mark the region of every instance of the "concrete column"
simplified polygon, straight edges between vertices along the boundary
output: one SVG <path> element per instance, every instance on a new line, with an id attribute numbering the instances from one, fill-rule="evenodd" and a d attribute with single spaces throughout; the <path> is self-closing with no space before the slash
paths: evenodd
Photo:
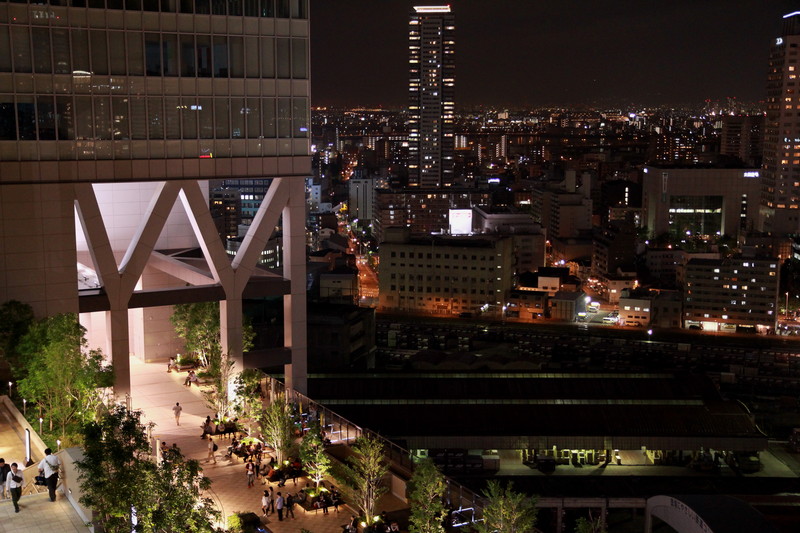
<path id="1" fill-rule="evenodd" d="M 120 399 L 131 392 L 130 366 L 130 353 L 128 311 L 127 307 L 123 309 L 115 309 L 105 312 L 106 324 L 106 333 L 109 345 L 115 379 L 114 390 L 116 396 Z"/>
<path id="2" fill-rule="evenodd" d="M 556 514 L 556 532 L 561 533 L 564 527 L 563 520 L 563 511 L 564 509 L 562 505 L 558 505 L 555 510 Z"/>
<path id="3" fill-rule="evenodd" d="M 244 369 L 242 336 L 243 332 L 243 322 L 242 299 L 227 299 L 220 301 L 220 333 L 222 350 L 228 354 L 231 361 L 235 362 L 234 372 L 239 372 Z"/>
<path id="4" fill-rule="evenodd" d="M 305 236 L 305 189 L 303 179 L 287 179 L 290 190 L 289 199 L 283 210 L 283 256 L 284 264 L 283 271 L 284 277 L 290 279 L 291 293 L 284 296 L 284 345 L 291 349 L 292 363 L 285 368 L 286 387 L 307 395 L 307 337 L 306 314 L 306 259 Z"/>

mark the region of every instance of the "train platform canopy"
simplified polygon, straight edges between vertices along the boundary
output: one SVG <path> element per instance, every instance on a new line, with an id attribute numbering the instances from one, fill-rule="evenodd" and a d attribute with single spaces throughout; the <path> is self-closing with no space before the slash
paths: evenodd
<path id="1" fill-rule="evenodd" d="M 651 374 L 468 373 L 388 373 L 384 374 L 310 375 L 309 396 L 355 423 L 413 448 L 536 449 L 557 447 L 561 449 L 638 449 L 644 446 L 653 450 L 688 450 L 711 449 L 746 452 L 761 451 L 767 448 L 767 437 L 755 424 L 747 410 L 739 403 L 722 399 L 713 383 L 706 377 L 693 375 Z"/>

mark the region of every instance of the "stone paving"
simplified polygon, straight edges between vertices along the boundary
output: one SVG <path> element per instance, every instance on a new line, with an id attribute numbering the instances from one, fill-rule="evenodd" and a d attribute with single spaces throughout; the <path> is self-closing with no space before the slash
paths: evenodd
<path id="1" fill-rule="evenodd" d="M 146 364 L 131 357 L 132 407 L 143 411 L 143 421 L 156 424 L 152 434 L 169 445 L 177 444 L 185 456 L 201 460 L 205 474 L 214 480 L 209 494 L 226 517 L 236 512 L 254 512 L 260 515 L 260 499 L 265 486 L 260 479 L 254 488 L 248 489 L 242 460 L 234 462 L 223 458 L 229 439 L 217 440 L 216 464 L 208 460 L 208 441 L 200 438 L 201 424 L 207 416 L 214 414 L 205 406 L 200 388 L 182 386 L 187 373 L 166 373 L 166 364 Z M 0 533 L 31 533 L 45 531 L 52 533 L 86 532 L 88 529 L 60 491 L 56 503 L 50 502 L 46 493 L 28 494 L 28 486 L 20 502 L 21 512 L 15 513 L 9 499 L 0 501 Z M 278 521 L 276 513 L 262 519 L 265 531 L 272 533 L 298 533 L 303 529 L 316 533 L 341 533 L 343 525 L 355 514 L 343 505 L 338 513 L 331 507 L 327 516 L 321 512 L 307 512 L 295 505 L 295 518 Z M 22 464 L 24 449 L 22 437 L 4 414 L 0 414 L 0 456 L 11 462 Z M 378 509 L 390 511 L 400 508 L 403 503 L 390 496 L 385 496 L 378 502 Z M 298 478 L 296 487 L 291 481 L 284 487 L 279 488 L 273 483 L 274 492 L 293 493 L 305 486 L 307 479 Z M 175 421 L 172 408 L 178 401 L 183 408 L 179 427 Z M 35 465 L 25 473 L 26 480 L 35 475 Z"/>
<path id="2" fill-rule="evenodd" d="M 153 434 L 170 445 L 177 444 L 185 456 L 202 461 L 205 475 L 212 478 L 213 482 L 210 496 L 216 501 L 225 517 L 237 512 L 254 512 L 260 515 L 260 502 L 263 490 L 268 487 L 258 480 L 255 487 L 248 489 L 243 461 L 232 462 L 223 458 L 229 439 L 218 440 L 219 449 L 216 455 L 216 464 L 208 460 L 208 441 L 200 438 L 201 424 L 207 416 L 214 414 L 205 406 L 200 388 L 182 386 L 187 373 L 166 373 L 166 364 L 146 364 L 131 358 L 131 371 L 133 396 L 132 407 L 144 411 L 144 421 L 156 423 L 156 427 Z M 298 533 L 304 528 L 313 533 L 341 533 L 343 526 L 354 514 L 344 505 L 337 514 L 331 507 L 329 514 L 306 512 L 295 505 L 295 518 L 279 521 L 274 514 L 262 520 L 266 530 L 272 533 Z M 398 509 L 402 505 L 400 501 L 390 496 L 385 496 L 378 504 L 378 509 L 390 511 Z M 279 488 L 273 483 L 274 492 L 293 493 L 305 486 L 306 479 L 298 478 L 296 488 L 290 481 L 285 487 Z M 183 407 L 180 426 L 176 425 L 172 409 L 177 401 Z"/>
<path id="3" fill-rule="evenodd" d="M 36 533 L 45 531 L 49 533 L 85 533 L 89 530 L 77 514 L 67 499 L 59 492 L 56 502 L 50 502 L 47 492 L 30 495 L 24 494 L 20 500 L 21 513 L 15 513 L 10 499 L 3 500 L 0 504 L 0 533 Z M 34 475 L 29 472 L 26 476 L 26 481 L 28 475 Z"/>
<path id="4" fill-rule="evenodd" d="M 10 498 L 0 499 L 0 533 L 29 533 L 45 531 L 53 533 L 86 533 L 88 529 L 65 497 L 58 491 L 56 503 L 50 502 L 46 492 L 33 493 L 37 488 L 30 483 L 38 472 L 36 465 L 22 470 L 26 483 L 20 502 L 21 513 L 15 513 Z M 15 462 L 20 466 L 24 464 L 25 451 L 23 435 L 16 432 L 17 425 L 11 423 L 4 409 L 0 409 L 0 456 L 10 464 Z"/>

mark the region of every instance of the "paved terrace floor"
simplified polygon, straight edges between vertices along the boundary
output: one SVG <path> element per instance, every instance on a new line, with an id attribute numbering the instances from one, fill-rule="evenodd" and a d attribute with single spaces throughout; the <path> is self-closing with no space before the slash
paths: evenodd
<path id="1" fill-rule="evenodd" d="M 83 533 L 89 531 L 65 497 L 59 494 L 55 503 L 51 502 L 45 489 L 43 493 L 31 493 L 37 489 L 32 484 L 25 486 L 20 503 L 21 513 L 15 513 L 10 498 L 0 500 L 0 533 L 31 533 L 47 531 L 54 533 Z M 16 462 L 20 466 L 24 464 L 25 453 L 24 438 L 17 425 L 11 422 L 4 409 L 0 409 L 0 456 L 9 464 Z M 23 470 L 24 478 L 29 484 L 38 472 L 36 465 Z"/>
<path id="2" fill-rule="evenodd" d="M 222 458 L 230 440 L 219 440 L 216 464 L 208 461 L 208 441 L 200 438 L 201 424 L 207 416 L 214 414 L 205 406 L 200 389 L 182 386 L 187 373 L 166 373 L 166 364 L 145 364 L 132 357 L 131 366 L 133 396 L 132 407 L 143 411 L 143 422 L 155 422 L 154 435 L 171 445 L 175 442 L 187 457 L 201 460 L 205 475 L 213 479 L 211 495 L 226 517 L 236 512 L 254 512 L 260 515 L 260 500 L 263 489 L 269 487 L 259 480 L 254 488 L 248 489 L 243 461 L 232 462 Z M 27 487 L 20 502 L 22 511 L 16 515 L 9 499 L 0 501 L 0 533 L 72 533 L 89 531 L 60 491 L 56 503 L 50 502 L 46 493 L 28 495 Z M 278 521 L 276 514 L 261 519 L 265 529 L 272 533 L 298 533 L 303 527 L 313 533 L 340 533 L 353 514 L 346 506 L 341 506 L 338 513 L 331 507 L 327 516 L 321 512 L 306 512 L 295 505 L 295 518 Z M 0 416 L 0 456 L 11 462 L 24 463 L 24 438 L 3 412 Z M 393 511 L 402 508 L 402 501 L 387 495 L 378 502 L 378 510 Z M 293 493 L 305 486 L 306 480 L 298 477 L 296 488 L 291 482 L 279 489 L 275 483 L 271 484 L 276 492 Z M 178 401 L 183 408 L 180 427 L 176 424 L 172 408 Z M 37 467 L 31 466 L 25 474 L 26 481 L 33 478 Z"/>
<path id="3" fill-rule="evenodd" d="M 232 462 L 223 458 L 229 440 L 223 439 L 218 442 L 219 449 L 216 455 L 216 464 L 207 461 L 208 451 L 208 441 L 200 438 L 202 421 L 213 413 L 205 405 L 199 388 L 182 386 L 187 373 L 166 373 L 166 364 L 146 364 L 131 358 L 132 389 L 134 393 L 132 406 L 143 411 L 145 421 L 157 424 L 153 434 L 170 445 L 176 442 L 185 456 L 202 461 L 205 475 L 213 479 L 211 496 L 215 499 L 226 517 L 236 512 L 254 512 L 260 515 L 260 502 L 263 490 L 269 487 L 258 480 L 255 487 L 248 489 L 243 461 Z M 341 506 L 337 514 L 331 507 L 328 515 L 318 512 L 307 513 L 295 505 L 295 518 L 279 522 L 275 514 L 262 520 L 270 533 L 298 533 L 303 527 L 314 533 L 342 533 L 342 527 L 354 514 L 346 507 Z M 402 501 L 387 495 L 378 502 L 378 510 L 394 511 L 402 507 Z M 296 486 L 291 482 L 279 489 L 275 483 L 271 484 L 275 492 L 294 493 L 305 486 L 307 479 L 298 478 Z M 180 427 L 176 424 L 172 409 L 177 401 L 183 408 Z"/>

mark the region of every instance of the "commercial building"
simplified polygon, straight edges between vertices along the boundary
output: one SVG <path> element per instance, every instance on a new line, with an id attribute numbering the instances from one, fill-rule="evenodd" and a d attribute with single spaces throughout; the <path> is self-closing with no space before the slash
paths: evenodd
<path id="1" fill-rule="evenodd" d="M 533 196 L 532 212 L 535 220 L 545 228 L 549 240 L 577 238 L 582 231 L 588 231 L 592 229 L 592 200 L 590 194 L 590 179 L 587 173 L 583 177 L 584 181 L 579 189 L 576 183 L 576 175 L 574 171 L 568 171 L 563 185 L 555 188 L 539 189 L 534 189 Z"/>
<path id="2" fill-rule="evenodd" d="M 379 241 L 383 239 L 387 228 L 407 228 L 414 234 L 446 233 L 450 226 L 449 211 L 459 209 L 470 209 L 474 207 L 491 205 L 491 193 L 487 190 L 481 190 L 462 188 L 406 188 L 404 189 L 377 189 L 374 226 L 373 231 Z"/>
<path id="3" fill-rule="evenodd" d="M 211 213 L 221 239 L 225 242 L 230 239 L 234 239 L 238 237 L 241 220 L 241 196 L 239 191 L 235 189 L 223 188 L 216 188 L 211 191 L 209 201 Z"/>
<path id="4" fill-rule="evenodd" d="M 413 8 L 409 23 L 409 185 L 427 187 L 449 186 L 453 183 L 454 122 L 455 76 L 454 35 L 455 31 L 454 16 L 449 5 L 441 6 L 418 6 Z"/>
<path id="5" fill-rule="evenodd" d="M 350 220 L 358 219 L 360 222 L 365 223 L 373 219 L 377 183 L 375 179 L 370 176 L 365 178 L 351 178 L 348 182 L 348 211 Z"/>
<path id="6" fill-rule="evenodd" d="M 779 260 L 774 258 L 735 257 L 723 259 L 691 259 L 686 266 L 686 282 L 683 309 L 684 314 L 683 325 L 688 328 L 699 328 L 709 331 L 745 331 L 774 332 L 778 316 Z"/>
<path id="7" fill-rule="evenodd" d="M 668 233 L 675 237 L 698 236 L 711 237 L 727 235 L 738 239 L 746 233 L 757 229 L 760 223 L 759 200 L 761 188 L 761 171 L 754 168 L 724 168 L 709 166 L 694 166 L 686 167 L 664 165 L 645 167 L 643 181 L 643 206 L 645 213 L 645 224 L 652 237 Z"/>
<path id="8" fill-rule="evenodd" d="M 800 107 L 800 97 L 796 88 L 800 65 L 797 53 L 800 42 L 800 12 L 796 11 L 784 16 L 781 35 L 773 40 L 770 50 L 767 84 L 767 104 L 764 141 L 762 202 L 764 221 L 763 230 L 775 233 L 797 233 L 800 228 L 800 124 L 797 120 L 797 111 Z"/>
<path id="9" fill-rule="evenodd" d="M 494 312 L 499 318 L 514 280 L 513 239 L 508 236 L 487 235 L 475 236 L 410 236 L 407 230 L 393 230 L 388 233 L 381 245 L 381 262 L 379 282 L 380 294 L 378 310 L 389 312 L 453 315 L 476 312 L 480 310 Z"/>
<path id="10" fill-rule="evenodd" d="M 501 208 L 487 209 L 475 206 L 472 210 L 473 217 L 472 226 L 474 233 L 508 235 L 512 236 L 514 241 L 515 267 L 517 273 L 532 272 L 545 265 L 546 255 L 546 233 L 540 225 L 534 222 L 529 214 L 516 212 L 507 208 Z"/>
<path id="11" fill-rule="evenodd" d="M 80 313 L 92 347 L 101 347 L 114 363 L 117 394 L 130 393 L 129 354 L 152 360 L 166 359 L 181 350 L 168 320 L 174 303 L 221 300 L 222 344 L 239 366 L 249 364 L 242 356 L 242 300 L 252 296 L 284 296 L 285 343 L 291 347 L 293 364 L 286 368 L 290 387 L 305 389 L 305 302 L 304 179 L 310 172 L 308 125 L 309 113 L 308 22 L 306 0 L 140 2 L 61 0 L 47 3 L 3 2 L 0 6 L 0 301 L 15 299 L 31 304 L 38 316 L 67 312 Z M 209 211 L 208 180 L 232 178 L 272 181 L 234 260 L 228 258 Z M 281 217 L 283 229 L 283 277 L 261 275 L 256 265 L 267 240 Z M 98 282 L 96 287 L 79 290 L 77 263 Z M 174 251 L 200 247 L 199 258 Z"/>
<path id="12" fill-rule="evenodd" d="M 618 268 L 631 267 L 636 259 L 636 242 L 637 238 L 636 229 L 633 224 L 623 221 L 609 223 L 606 227 L 595 229 L 593 242 L 592 271 L 595 276 L 603 276 L 608 273 L 616 272 Z"/>

